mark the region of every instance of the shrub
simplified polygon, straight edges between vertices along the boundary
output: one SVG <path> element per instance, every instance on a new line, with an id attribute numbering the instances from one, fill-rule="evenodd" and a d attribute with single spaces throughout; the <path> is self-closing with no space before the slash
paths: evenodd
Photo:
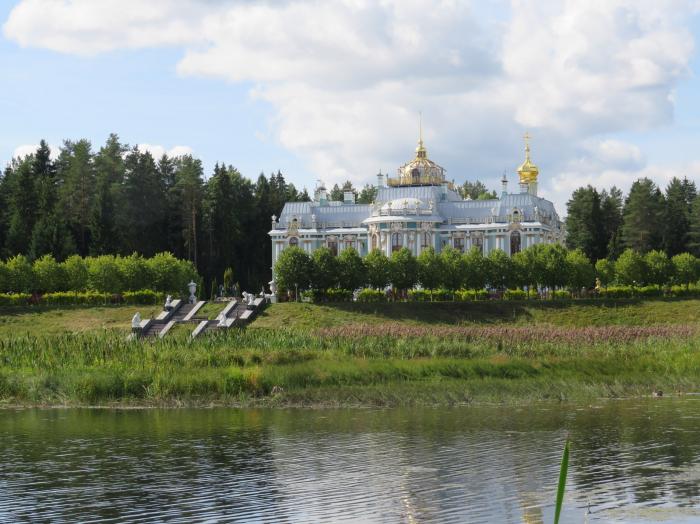
<path id="1" fill-rule="evenodd" d="M 40 303 L 53 306 L 60 305 L 104 305 L 119 301 L 112 298 L 116 296 L 109 293 L 93 291 L 87 291 L 85 292 L 63 292 L 47 293 L 41 296 Z"/>
<path id="2" fill-rule="evenodd" d="M 150 268 L 146 260 L 140 254 L 134 253 L 127 257 L 118 257 L 116 261 L 120 275 L 121 286 L 120 290 L 133 291 L 145 289 L 153 285 L 153 279 L 151 275 Z"/>
<path id="3" fill-rule="evenodd" d="M 630 298 L 634 297 L 634 291 L 632 287 L 628 286 L 612 286 L 605 289 L 600 290 L 600 296 L 608 298 L 616 299 L 623 298 Z"/>
<path id="4" fill-rule="evenodd" d="M 35 286 L 38 291 L 49 292 L 61 291 L 67 289 L 66 275 L 64 267 L 60 264 L 50 255 L 46 255 L 33 262 L 33 269 L 35 280 Z"/>
<path id="5" fill-rule="evenodd" d="M 0 293 L 0 306 L 4 307 L 13 306 L 24 306 L 30 303 L 31 295 L 23 293 L 12 294 Z"/>
<path id="6" fill-rule="evenodd" d="M 67 259 L 62 264 L 67 282 L 66 283 L 66 289 L 74 291 L 81 291 L 87 289 L 88 277 L 87 263 L 83 258 L 77 255 L 73 255 Z"/>
<path id="7" fill-rule="evenodd" d="M 88 285 L 89 289 L 103 292 L 116 293 L 122 290 L 123 286 L 119 265 L 113 255 L 103 255 L 101 256 L 87 259 L 88 277 Z"/>
<path id="8" fill-rule="evenodd" d="M 524 300 L 528 297 L 525 291 L 520 289 L 507 289 L 504 294 L 504 298 L 507 300 Z"/>
<path id="9" fill-rule="evenodd" d="M 636 296 L 645 297 L 658 297 L 663 295 L 663 292 L 661 288 L 657 286 L 645 286 L 636 289 Z"/>
<path id="10" fill-rule="evenodd" d="M 420 302 L 431 301 L 431 295 L 430 291 L 421 289 L 408 290 L 408 299 L 412 301 Z"/>
<path id="11" fill-rule="evenodd" d="M 11 291 L 10 273 L 6 265 L 3 261 L 0 261 L 0 294 L 7 291 Z"/>
<path id="12" fill-rule="evenodd" d="M 10 285 L 8 291 L 23 293 L 31 292 L 34 285 L 34 273 L 32 267 L 27 258 L 23 255 L 17 255 L 6 262 L 9 283 Z"/>
<path id="13" fill-rule="evenodd" d="M 187 284 L 192 280 L 198 282 L 199 278 L 193 265 L 190 261 L 179 260 L 170 253 L 165 252 L 157 254 L 153 257 L 147 260 L 147 264 L 152 280 L 150 287 L 156 291 L 177 294 L 175 295 L 179 296 L 186 292 Z M 201 294 L 202 289 L 200 281 L 199 289 Z"/>
<path id="14" fill-rule="evenodd" d="M 143 289 L 138 291 L 127 291 L 122 294 L 124 302 L 128 304 L 158 304 L 165 301 L 165 293 L 147 289 Z"/>
<path id="15" fill-rule="evenodd" d="M 552 298 L 557 299 L 570 299 L 571 295 L 569 291 L 563 290 L 554 290 L 552 293 Z"/>
<path id="16" fill-rule="evenodd" d="M 369 303 L 373 303 L 384 302 L 388 299 L 383 291 L 367 288 L 366 288 L 361 290 L 358 294 L 357 298 L 358 302 Z"/>
<path id="17" fill-rule="evenodd" d="M 346 289 L 338 289 L 333 288 L 326 290 L 327 301 L 336 302 L 344 302 L 351 301 L 353 297 L 353 291 Z"/>

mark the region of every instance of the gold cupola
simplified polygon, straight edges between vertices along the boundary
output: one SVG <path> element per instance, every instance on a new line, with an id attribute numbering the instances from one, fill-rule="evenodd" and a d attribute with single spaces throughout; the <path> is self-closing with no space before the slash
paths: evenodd
<path id="1" fill-rule="evenodd" d="M 394 186 L 439 185 L 445 183 L 445 169 L 440 166 L 428 158 L 427 150 L 424 145 L 422 133 L 422 119 L 421 119 L 418 144 L 415 151 L 415 155 L 414 159 L 401 166 L 398 170 L 398 177 L 394 179 L 388 179 L 388 185 Z"/>
<path id="2" fill-rule="evenodd" d="M 525 160 L 517 169 L 519 177 L 521 188 L 530 193 L 535 194 L 537 193 L 537 185 L 539 170 L 537 166 L 531 161 L 529 141 L 531 137 L 527 131 L 524 136 L 525 142 Z"/>

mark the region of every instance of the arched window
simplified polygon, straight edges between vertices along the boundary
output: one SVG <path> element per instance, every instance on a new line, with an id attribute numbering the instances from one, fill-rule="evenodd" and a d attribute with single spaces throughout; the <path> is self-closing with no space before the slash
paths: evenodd
<path id="1" fill-rule="evenodd" d="M 402 235 L 399 233 L 393 233 L 391 237 L 392 239 L 392 252 L 399 251 L 402 247 Z"/>
<path id="2" fill-rule="evenodd" d="M 289 240 L 289 246 L 292 247 L 298 247 L 299 241 L 298 237 L 290 237 Z"/>
<path id="3" fill-rule="evenodd" d="M 333 256 L 337 256 L 338 252 L 338 245 L 337 240 L 333 239 L 327 241 L 327 246 L 328 248 L 331 252 Z"/>
<path id="4" fill-rule="evenodd" d="M 372 250 L 377 249 L 378 249 L 378 236 L 377 234 L 373 234 L 371 240 L 371 246 Z"/>
<path id="5" fill-rule="evenodd" d="M 521 251 L 521 236 L 519 231 L 512 231 L 510 238 L 510 250 L 511 256 Z"/>
<path id="6" fill-rule="evenodd" d="M 418 168 L 414 168 L 411 172 L 412 178 L 412 182 L 415 184 L 419 184 L 421 180 L 420 179 L 420 171 Z"/>
<path id="7" fill-rule="evenodd" d="M 421 247 L 422 249 L 426 249 L 431 246 L 431 234 L 426 232 L 425 232 L 421 234 Z"/>
<path id="8" fill-rule="evenodd" d="M 455 237 L 453 240 L 455 249 L 460 252 L 464 252 L 464 238 L 462 237 Z"/>

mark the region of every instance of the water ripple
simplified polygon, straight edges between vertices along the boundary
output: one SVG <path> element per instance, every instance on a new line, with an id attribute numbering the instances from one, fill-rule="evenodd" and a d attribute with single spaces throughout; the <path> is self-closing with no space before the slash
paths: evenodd
<path id="1" fill-rule="evenodd" d="M 348 410 L 321 411 L 209 410 L 25 410 L 0 412 L 0 522 L 175 522 L 380 522 L 551 522 L 560 455 L 566 433 L 572 435 L 572 460 L 564 514 L 567 521 L 636 522 L 648 515 L 676 523 L 697 517 L 700 506 L 700 402 L 665 399 L 657 402 L 643 401 L 610 402 L 594 406 L 539 406 L 531 408 L 486 407 L 453 409 Z"/>

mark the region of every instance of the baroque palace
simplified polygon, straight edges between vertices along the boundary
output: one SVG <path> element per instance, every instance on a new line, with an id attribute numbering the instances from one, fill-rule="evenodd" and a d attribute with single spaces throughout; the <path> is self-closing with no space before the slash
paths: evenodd
<path id="1" fill-rule="evenodd" d="M 448 245 L 462 252 L 477 246 L 486 255 L 491 250 L 500 249 L 511 255 L 534 244 L 564 242 L 564 229 L 552 202 L 537 196 L 538 168 L 530 159 L 529 135 L 525 134 L 525 161 L 517 168 L 519 187 L 517 192 L 509 192 L 507 179 L 504 173 L 500 198 L 484 200 L 463 199 L 446 179 L 446 170 L 429 159 L 421 135 L 414 158 L 399 168 L 396 178 L 377 174 L 377 194 L 373 204 L 356 204 L 353 191 L 345 191 L 343 201 L 329 201 L 327 190 L 321 182 L 315 191 L 313 202 L 286 202 L 279 220 L 273 215 L 270 234 L 272 243 L 272 266 L 286 246 L 297 246 L 309 253 L 325 245 L 336 255 L 348 248 L 353 248 L 364 258 L 372 249 L 380 249 L 388 256 L 405 246 L 417 257 L 425 249 L 432 247 L 439 252 Z"/>

